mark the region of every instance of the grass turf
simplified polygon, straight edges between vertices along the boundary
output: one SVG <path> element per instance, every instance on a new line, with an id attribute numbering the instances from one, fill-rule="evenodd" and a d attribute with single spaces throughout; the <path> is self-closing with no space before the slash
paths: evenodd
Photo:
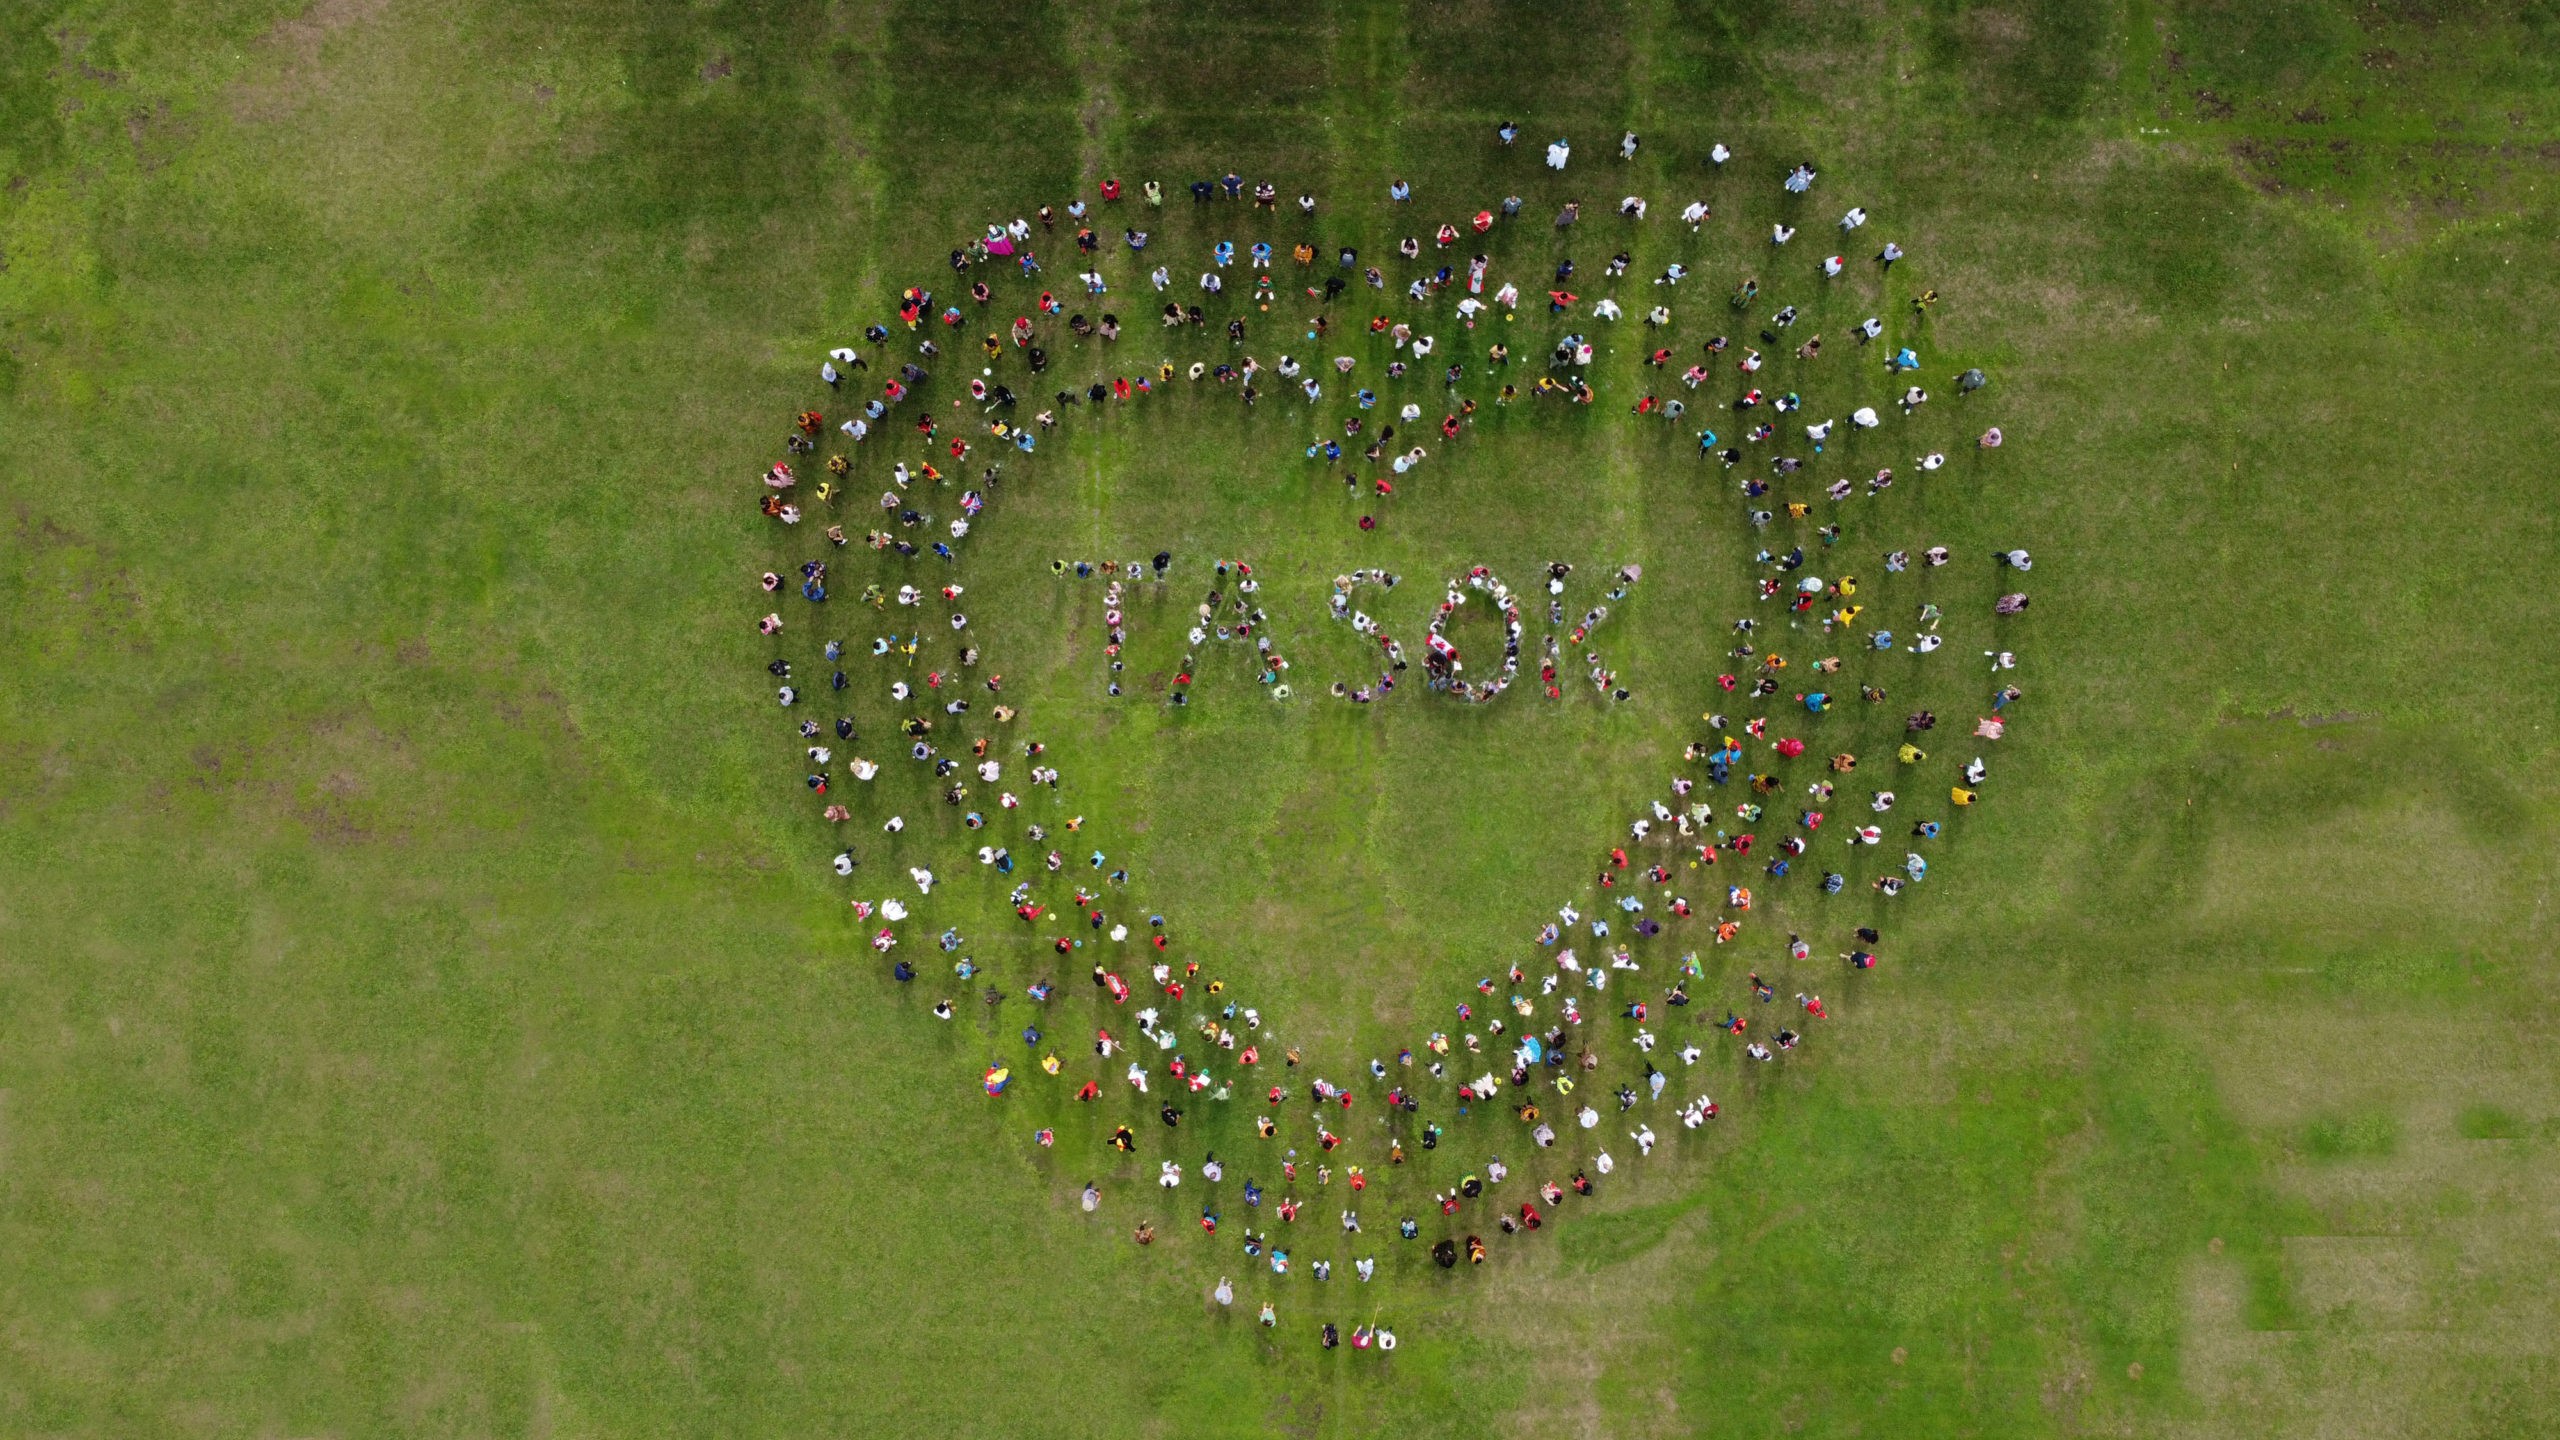
<path id="1" fill-rule="evenodd" d="M 470 13 L 354 5 L 21 15 L 0 84 L 7 682 L 0 684 L 0 1210 L 12 1323 L 0 1403 L 18 1433 L 1374 1433 L 1576 1428 L 1592 1433 L 2526 1433 L 2551 1420 L 2549 896 L 2552 527 L 2534 486 L 2549 391 L 2548 21 L 2521 13 L 2031 7 L 1218 10 L 1023 7 Z M 1034 1075 L 990 1108 L 970 1081 L 1017 1020 L 942 1029 L 859 957 L 746 632 L 748 574 L 782 555 L 743 499 L 818 351 L 939 264 L 944 237 L 1102 174 L 1303 176 L 1372 247 L 1390 174 L 1434 196 L 1555 192 L 1486 136 L 1504 116 L 1574 137 L 1581 174 L 1632 124 L 1654 177 L 1716 140 L 1823 160 L 1823 198 L 1866 203 L 1945 294 L 1923 356 L 1985 363 L 2014 446 L 1962 489 L 1897 490 L 1845 538 L 2031 544 L 2039 558 L 2020 734 L 1995 756 L 2000 787 L 1898 911 L 1888 967 L 1832 994 L 1841 1018 L 1779 1072 L 1720 1078 L 1720 1131 L 1481 1274 L 1398 1263 L 1363 1295 L 1407 1337 L 1388 1373 L 1313 1350 L 1314 1290 L 1282 1291 L 1284 1344 L 1202 1314 L 1215 1259 L 1183 1233 L 1141 1255 L 1123 1239 L 1136 1171 L 1095 1225 L 1071 1205 L 1096 1151 L 1033 1151 Z M 1071 801 L 1312 1054 L 1351 1057 L 1413 1034 L 1534 924 L 1689 735 L 1748 557 L 1723 475 L 1617 412 L 1635 367 L 1618 355 L 1596 414 L 1510 413 L 1432 464 L 1364 541 L 1276 397 L 1252 418 L 1190 404 L 1043 449 L 973 542 L 972 611 L 1068 769 Z M 1386 617 L 1411 646 L 1435 576 L 1482 556 L 1520 583 L 1540 558 L 1648 565 L 1611 641 L 1636 701 L 1272 708 L 1229 665 L 1184 715 L 1096 698 L 1098 596 L 1054 585 L 1049 557 L 1156 548 L 1253 557 L 1303 667 L 1348 670 L 1352 648 L 1320 618 L 1324 576 L 1372 556 L 1407 576 Z M 1178 657 L 1142 615 L 1135 672 Z M 1737 189 L 1726 250 L 1769 197 Z"/>

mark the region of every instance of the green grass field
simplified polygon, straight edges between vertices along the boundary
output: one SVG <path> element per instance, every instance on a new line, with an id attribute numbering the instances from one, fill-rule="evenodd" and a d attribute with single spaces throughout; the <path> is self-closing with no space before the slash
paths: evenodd
<path id="1" fill-rule="evenodd" d="M 0 7 L 0 1435 L 2534 1435 L 2560 1430 L 2560 1071 L 2548 916 L 2560 819 L 2554 428 L 2560 16 L 2548 3 Z M 1943 718 L 1915 796 L 1979 748 L 1986 795 L 1909 891 L 1822 901 L 1804 865 L 1719 951 L 1694 921 L 1649 944 L 1704 952 L 1696 1004 L 1710 1129 L 1665 1137 L 1488 1265 L 1432 1267 L 1392 1222 L 1499 1151 L 1525 1184 L 1542 1161 L 1506 1115 L 1391 1167 L 1366 1076 L 1345 1154 L 1369 1167 L 1365 1245 L 1334 1234 L 1342 1181 L 1308 1196 L 1298 1272 L 1276 1279 L 1236 1248 L 1243 1174 L 1279 1188 L 1243 1094 L 1167 1134 L 1084 1040 L 1123 1031 L 894 749 L 882 661 L 841 707 L 888 768 L 839 832 L 761 666 L 893 625 L 857 599 L 871 581 L 967 584 L 972 634 L 1065 778 L 1025 818 L 1086 819 L 1134 879 L 1108 899 L 1338 1079 L 1435 1029 L 1510 961 L 1681 770 L 1740 614 L 1801 660 L 1840 643 L 1749 599 L 1760 546 L 1816 549 L 1814 518 L 1757 532 L 1697 423 L 1730 428 L 1643 359 L 1645 284 L 1671 258 L 1675 339 L 1755 330 L 1720 299 L 1742 273 L 1801 302 L 1807 411 L 1875 404 L 1886 428 L 1839 448 L 1903 483 L 1837 509 L 1862 599 L 1898 630 L 1918 599 L 1945 606 L 1944 652 L 1852 659 L 1893 694 L 1808 722 L 1792 792 L 1832 747 L 1866 758 L 1841 811 L 1889 761 L 1902 712 Z M 787 533 L 755 511 L 828 347 L 891 319 L 900 286 L 957 292 L 945 252 L 988 222 L 1155 177 L 1169 193 L 1148 258 L 1195 271 L 1211 239 L 1394 240 L 1516 192 L 1528 205 L 1489 245 L 1524 387 L 1565 326 L 1535 302 L 1559 253 L 1587 304 L 1625 244 L 1615 325 L 1584 320 L 1600 401 L 1486 406 L 1387 503 L 1305 458 L 1310 408 L 1275 384 L 1252 410 L 1177 390 L 1095 416 L 1010 463 L 951 570 L 838 552 L 824 609 L 754 586 L 861 532 L 898 410 L 835 512 Z M 1645 568 L 1597 638 L 1633 698 L 1520 690 L 1489 708 L 1419 692 L 1361 709 L 1326 697 L 1365 653 L 1325 612 L 1331 576 L 1383 564 L 1405 578 L 1371 608 L 1417 654 L 1444 578 L 1486 563 L 1524 589 L 1566 559 L 1569 615 Z M 1282 261 L 1250 342 L 1159 332 L 1142 275 L 1107 246 L 1125 335 L 1109 352 L 1060 342 L 1066 382 L 1252 351 L 1268 360 L 1312 310 Z M 1219 556 L 1251 561 L 1292 672 L 1274 704 L 1243 657 L 1207 652 L 1185 708 L 1162 702 Z M 1828 1001 L 1804 1049 L 1756 1066 L 1703 1022 L 1752 1005 L 1742 974 Z M 1105 694 L 1101 581 L 1058 580 L 1053 558 L 1179 557 L 1131 606 L 1126 695 Z M 1230 169 L 1323 197 L 1314 223 L 1196 212 L 1181 186 Z M 1907 422 L 1847 326 L 1878 312 L 1935 398 Z M 1162 1158 L 1227 1160 L 1225 1227 L 1150 1183 Z M 901 894 L 919 910 L 887 978 L 847 900 Z M 1986 555 L 2035 551 L 2032 613 L 1998 623 Z M 1390 353 L 1359 321 L 1411 311 L 1362 287 L 1320 353 Z M 2016 720 L 1997 746 L 1962 738 L 2015 647 Z M 950 923 L 1010 998 L 994 1008 L 944 973 Z M 1314 1326 L 1385 1321 L 1394 1356 L 1322 1350 Z M 930 403 L 947 407 L 978 326 L 946 333 Z M 1881 552 L 1938 543 L 1940 577 L 1885 576 Z M 1375 1252 L 1378 1279 L 1317 1282 L 1312 1259 Z M 1885 964 L 1846 974 L 1849 926 L 1885 928 Z M 1015 1034 L 1036 1016 L 1068 1075 L 1042 1076 Z M 1678 426 L 1627 410 L 1648 389 L 1692 405 Z M 1043 240 L 1044 284 L 1074 285 L 1064 234 Z M 1810 156 L 1822 179 L 1787 209 L 1777 179 Z M 1694 193 L 1717 217 L 1696 240 L 1672 217 Z M 1863 259 L 1888 237 L 1913 251 L 1888 277 Z M 1003 1100 L 978 1090 L 989 1059 L 1014 1068 Z M 1567 197 L 1587 208 L 1564 239 L 1547 225 Z"/>

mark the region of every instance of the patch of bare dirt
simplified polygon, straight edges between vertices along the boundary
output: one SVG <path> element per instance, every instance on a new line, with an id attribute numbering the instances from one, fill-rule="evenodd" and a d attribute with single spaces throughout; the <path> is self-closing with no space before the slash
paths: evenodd
<path id="1" fill-rule="evenodd" d="M 267 63 L 259 67 L 264 73 L 233 85 L 230 96 L 233 112 L 244 121 L 272 122 L 290 114 L 306 97 L 326 87 L 326 73 L 320 56 L 329 38 L 380 16 L 388 7 L 389 0 L 315 0 L 302 14 L 278 22 L 253 45 Z"/>
<path id="2" fill-rule="evenodd" d="M 344 849 L 371 839 L 372 829 L 361 821 L 353 808 L 337 797 L 328 797 L 297 804 L 292 809 L 293 816 L 315 843 Z"/>
<path id="3" fill-rule="evenodd" d="M 137 107 L 126 116 L 126 130 L 138 167 L 146 174 L 166 166 L 191 136 L 192 126 L 175 119 L 170 101 L 163 99 L 148 107 Z"/>
<path id="4" fill-rule="evenodd" d="M 121 84 L 125 76 L 120 72 L 91 64 L 86 57 L 93 38 L 83 33 L 66 29 L 55 33 L 55 38 L 64 58 L 56 73 L 63 76 L 76 78 L 111 87 Z"/>
<path id="5" fill-rule="evenodd" d="M 15 537 L 20 545 L 41 554 L 68 547 L 73 548 L 96 549 L 95 541 L 86 536 L 66 528 L 50 516 L 36 514 L 23 502 L 14 505 Z"/>

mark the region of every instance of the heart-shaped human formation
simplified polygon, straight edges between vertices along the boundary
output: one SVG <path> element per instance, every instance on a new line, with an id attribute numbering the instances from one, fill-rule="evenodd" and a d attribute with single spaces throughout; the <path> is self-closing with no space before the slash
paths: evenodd
<path id="1" fill-rule="evenodd" d="M 1006 904 L 1058 964 L 1089 965 L 1096 995 L 1074 1006 L 1045 976 L 985 994 L 1034 1007 L 1021 1036 L 1044 1083 L 1090 1103 L 1126 1084 L 1161 1121 L 1113 1124 L 1101 1143 L 1127 1156 L 1160 1127 L 1157 1183 L 1206 1191 L 1199 1229 L 1270 1279 L 1269 1324 L 1283 1283 L 1376 1273 L 1361 1201 L 1386 1199 L 1400 1240 L 1425 1239 L 1420 1181 L 1401 1194 L 1408 1145 L 1473 1144 L 1489 1158 L 1432 1196 L 1432 1259 L 1450 1269 L 1558 1221 L 1620 1163 L 1661 1144 L 1650 1117 L 1695 1130 L 1718 1113 L 1695 1077 L 1712 1044 L 1773 1064 L 1830 1016 L 1811 981 L 1784 1012 L 1761 974 L 1712 1021 L 1700 951 L 1783 932 L 1788 966 L 1815 964 L 1808 914 L 1852 885 L 1887 898 L 1928 877 L 1928 853 L 1978 798 L 2018 690 L 1998 628 L 2028 605 L 2022 591 L 1995 600 L 1972 759 L 1930 761 L 1931 709 L 1912 709 L 1862 800 L 1846 794 L 1863 758 L 1844 747 L 1788 778 L 1833 710 L 1889 714 L 1883 680 L 1923 682 L 1949 622 L 1926 588 L 1949 549 L 1917 542 L 1878 552 L 1880 579 L 1839 572 L 1853 508 L 1886 505 L 1897 467 L 1825 481 L 1813 471 L 1933 402 L 1915 379 L 1934 289 L 1885 305 L 1902 249 L 1806 256 L 1871 224 L 1864 208 L 1812 219 L 1815 168 L 1800 163 L 1743 199 L 1774 204 L 1765 257 L 1773 295 L 1744 277 L 1720 305 L 1694 306 L 1696 255 L 1718 224 L 1703 194 L 1662 227 L 1640 194 L 1617 201 L 1594 300 L 1568 259 L 1528 282 L 1557 333 L 1535 367 L 1476 329 L 1518 321 L 1524 284 L 1484 252 L 1535 223 L 1519 195 L 1465 206 L 1389 246 L 1317 243 L 1319 199 L 1233 176 L 1190 184 L 1191 231 L 1239 233 L 1174 260 L 1160 185 L 1099 191 L 998 224 L 949 252 L 958 297 L 919 284 L 817 370 L 830 395 L 803 410 L 760 500 L 790 558 L 760 580 L 770 595 L 796 563 L 808 617 L 825 617 L 834 553 L 862 543 L 883 567 L 859 597 L 892 633 L 786 653 L 804 622 L 765 613 L 770 668 L 824 819 L 908 830 L 911 818 L 849 801 L 900 759 L 931 774 L 941 802 L 911 821 L 1012 886 Z M 1733 483 L 1761 546 L 1699 736 L 1589 874 L 1560 877 L 1558 909 L 1529 921 L 1520 958 L 1452 1004 L 1453 1025 L 1325 1079 L 1231 977 L 1210 972 L 1080 818 L 1032 822 L 1016 784 L 1064 815 L 1062 756 L 1032 739 L 962 602 L 969 537 L 1027 460 L 1078 414 L 1224 401 L 1287 411 L 1318 474 L 1340 470 L 1370 529 L 1438 449 L 1463 454 L 1485 405 L 1598 406 L 1598 326 L 1643 327 L 1625 423 L 1673 432 L 1713 483 Z M 1537 602 L 1482 564 L 1453 564 L 1423 642 L 1421 688 L 1482 705 L 1518 679 Z M 890 895 L 850 902 L 891 985 L 919 979 L 926 942 L 966 987 L 986 978 L 933 871 L 919 864 Z M 1629 698 L 1595 636 L 1643 577 L 1623 565 L 1572 627 L 1565 623 L 1570 564 L 1547 567 L 1540 688 L 1560 698 L 1571 647 L 1601 697 Z M 1291 701 L 1290 661 L 1273 642 L 1251 564 L 1212 565 L 1188 644 L 1251 645 L 1266 695 Z M 1410 675 L 1407 652 L 1358 602 L 1399 578 L 1372 567 L 1335 578 L 1330 613 L 1375 643 L 1376 672 L 1329 683 L 1334 700 L 1374 704 Z M 1054 562 L 1062 582 L 1101 581 L 1107 694 L 1117 698 L 1131 591 L 1168 581 L 1173 555 Z M 1226 1160 L 1180 1148 L 1186 1105 L 1242 1101 L 1273 1152 L 1229 1190 Z M 1161 297 L 1164 339 L 1225 356 L 1119 372 L 1112 295 L 1144 286 Z M 1477 604 L 1501 618 L 1501 660 L 1469 670 L 1451 626 Z M 1991 427 L 1950 458 L 1933 450 L 1905 463 L 1920 477 L 1973 478 L 2003 435 Z M 932 373 L 967 358 L 976 419 L 944 425 L 928 399 L 956 389 Z M 1242 348 L 1276 308 L 1307 311 L 1270 365 Z M 1826 364 L 1821 337 L 1794 328 L 1844 305 L 1868 313 Z M 1299 1213 L 1328 1194 L 1340 1240 L 1291 1243 Z M 1831 949 L 1852 973 L 1877 964 L 1878 930 L 1861 925 Z M 1067 1060 L 1044 1032 L 1088 1020 L 1093 1059 Z M 869 735 L 851 711 L 887 692 L 896 736 Z M 1052 282 L 1040 254 L 1064 227 L 1075 279 Z M 1363 288 L 1385 309 L 1336 335 L 1335 314 Z M 800 467 L 828 448 L 812 516 L 799 507 Z M 1695 164 L 1702 188 L 1723 184 L 1732 153 L 1718 143 Z M 868 533 L 834 513 L 883 485 Z M 1377 1134 L 1344 1138 L 1359 1104 L 1386 1109 Z M 1594 223 L 1564 199 L 1551 224 L 1569 240 Z M 1000 1059 L 978 1078 L 991 1098 L 1018 1084 Z M 1678 256 L 1637 264 L 1634 248 L 1665 233 Z M 1851 392 L 1828 408 L 1797 392 L 1820 379 Z M 1391 1330 L 1355 1326 L 1352 1344 L 1393 1348 Z M 1384 213 L 1399 222 L 1417 201 L 1399 180 Z M 2022 574 L 2031 555 L 2002 549 L 1978 558 Z M 1572 164 L 1561 139 L 1545 152 L 1553 186 Z M 1517 1179 L 1494 1152 L 1521 1146 L 1532 1162 Z M 1091 376 L 1035 398 L 1053 368 Z M 831 864 L 850 883 L 867 874 L 843 846 Z M 1188 659 L 1164 703 L 1190 704 Z M 1985 384 L 1970 368 L 1948 377 L 1961 396 Z"/>

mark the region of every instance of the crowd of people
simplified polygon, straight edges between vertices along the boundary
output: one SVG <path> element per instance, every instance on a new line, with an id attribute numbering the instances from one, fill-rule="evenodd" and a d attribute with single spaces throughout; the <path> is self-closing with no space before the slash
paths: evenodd
<path id="1" fill-rule="evenodd" d="M 876 825 L 907 856 L 882 894 L 858 844 L 835 839 L 826 862 L 891 983 L 940 990 L 930 1013 L 950 1022 L 971 1002 L 1030 1007 L 1019 1037 L 1026 1067 L 1086 1105 L 1126 1087 L 1096 1158 L 1122 1161 L 1156 1130 L 1158 1206 L 1198 1194 L 1197 1227 L 1271 1286 L 1257 1319 L 1273 1327 L 1288 1284 L 1372 1280 L 1378 1238 L 1420 1244 L 1441 1269 L 1478 1264 L 1565 1216 L 1621 1164 L 1718 1115 L 1703 1077 L 1795 1052 L 1831 1017 L 1808 966 L 1872 969 L 1883 946 L 1877 924 L 1858 924 L 1819 962 L 1804 919 L 1859 878 L 1880 901 L 1928 879 L 1930 853 L 1989 784 L 1988 760 L 2021 696 L 2007 639 L 2029 596 L 2007 586 L 1986 615 L 1988 678 L 1968 760 L 1931 759 L 1937 714 L 1913 708 L 1885 757 L 1816 743 L 1835 710 L 1890 714 L 1887 684 L 1945 645 L 1950 622 L 1924 581 L 1959 557 L 1938 543 L 1877 549 L 1865 580 L 1842 545 L 1856 506 L 1882 501 L 1900 466 L 1824 482 L 1810 471 L 1932 403 L 1916 346 L 1938 292 L 1910 294 L 1897 344 L 1879 307 L 1848 334 L 1902 390 L 1890 405 L 1815 405 L 1804 392 L 1847 377 L 1807 326 L 1852 262 L 1791 251 L 1820 176 L 1809 161 L 1783 169 L 1764 273 L 1804 298 L 1771 306 L 1748 274 L 1716 305 L 1687 305 L 1712 198 L 1685 195 L 1658 275 L 1636 270 L 1653 201 L 1628 192 L 1601 236 L 1597 299 L 1569 253 L 1524 280 L 1496 274 L 1497 233 L 1525 249 L 1523 196 L 1453 206 L 1444 221 L 1411 223 L 1414 187 L 1388 186 L 1389 247 L 1321 231 L 1318 197 L 1232 174 L 1187 186 L 1193 229 L 1212 232 L 1196 276 L 1170 253 L 1166 186 L 1116 181 L 985 229 L 949 251 L 950 293 L 922 283 L 815 368 L 824 393 L 798 412 L 759 497 L 789 557 L 756 579 L 772 603 L 756 623 L 809 795 L 827 826 Z M 1342 476 L 1365 532 L 1438 446 L 1464 442 L 1487 404 L 1595 405 L 1633 369 L 1630 423 L 1687 425 L 1692 409 L 1715 416 L 1688 452 L 1737 493 L 1756 567 L 1695 739 L 1517 953 L 1397 1052 L 1334 1070 L 1314 1064 L 1177 930 L 1067 799 L 1061 760 L 1017 707 L 967 608 L 966 545 L 1022 465 L 1069 420 L 1198 393 L 1295 406 L 1315 433 L 1305 458 Z M 1535 602 L 1481 564 L 1452 575 L 1422 643 L 1425 688 L 1482 704 L 1515 682 Z M 1208 562 L 1187 644 L 1252 643 L 1262 684 L 1291 693 L 1249 562 Z M 1592 636 L 1643 577 L 1634 564 L 1568 629 L 1563 561 L 1549 564 L 1540 681 L 1555 698 L 1570 643 L 1600 695 L 1630 698 Z M 1061 582 L 1102 585 L 1106 697 L 1120 697 L 1130 606 L 1184 565 L 1168 547 L 1146 559 L 1054 561 Z M 1332 694 L 1362 704 L 1394 689 L 1410 658 L 1356 600 L 1399 577 L 1365 568 L 1335 578 L 1330 612 L 1377 646 L 1376 678 L 1334 682 Z M 971 933 L 989 908 L 938 893 L 972 863 L 991 874 L 1041 964 L 1001 977 Z M 1162 332 L 1211 354 L 1122 366 L 1116 291 L 1162 297 Z M 1182 1135 L 1190 1105 L 1252 1109 L 1256 1160 L 1232 1163 Z M 1516 324 L 1526 292 L 1559 330 L 1535 371 L 1477 325 Z M 1449 626 L 1479 602 L 1502 620 L 1501 659 L 1470 673 Z M 1707 958 L 1726 945 L 1796 977 L 1788 1005 L 1756 967 L 1728 997 Z M 1407 1161 L 1447 1144 L 1485 1155 L 1422 1201 Z M 1606 369 L 1594 326 L 1640 325 L 1642 365 Z M 857 540 L 877 557 L 857 592 L 829 588 Z M 1568 197 L 1547 229 L 1569 251 L 1590 223 Z M 987 1097 L 1013 1094 L 1015 1065 L 999 1055 L 978 1078 Z M 1366 1320 L 1347 1331 L 1353 1349 L 1393 1350 L 1393 1331 Z M 2034 557 L 2003 547 L 1987 561 L 2021 585 Z M 1549 176 L 1574 175 L 1571 144 L 1560 137 L 1543 154 Z M 1908 252 L 1888 239 L 1866 264 L 1878 281 Z M 1831 223 L 1845 242 L 1874 218 L 1852 205 Z M 1698 172 L 1711 184 L 1736 155 L 1717 143 Z M 1385 1113 L 1377 1133 L 1350 1133 L 1361 1104 Z M 1935 448 L 1907 462 L 1921 476 L 1952 463 Z M 1970 368 L 1950 380 L 1960 400 L 1988 382 Z M 1189 704 L 1187 657 L 1165 703 Z M 1993 426 L 1973 441 L 1984 461 L 2005 437 Z M 1079 1194 L 1087 1214 L 1107 1203 L 1097 1179 Z M 1223 1274 L 1210 1295 L 1222 1312 L 1237 1296 Z M 1346 1334 L 1328 1318 L 1313 1333 L 1329 1349 Z M 1885 819 L 1910 826 L 1892 860 Z M 1514 1179 L 1505 1151 L 1543 1175 Z M 1363 291 L 1376 313 L 1346 318 Z"/>

